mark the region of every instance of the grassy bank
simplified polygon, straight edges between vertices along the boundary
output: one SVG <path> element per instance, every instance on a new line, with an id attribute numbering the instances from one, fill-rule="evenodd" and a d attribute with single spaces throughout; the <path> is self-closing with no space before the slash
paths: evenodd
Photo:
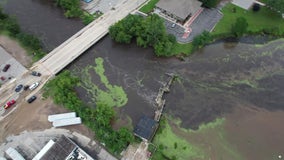
<path id="1" fill-rule="evenodd" d="M 149 2 L 145 5 L 142 7 L 141 7 L 139 11 L 140 11 L 147 14 L 153 11 L 154 7 L 155 7 L 156 3 L 158 3 L 159 0 L 149 0 Z"/>
<path id="2" fill-rule="evenodd" d="M 213 35 L 226 34 L 230 33 L 232 24 L 235 23 L 236 19 L 239 17 L 244 17 L 247 21 L 248 23 L 247 34 L 260 34 L 268 32 L 268 34 L 273 34 L 277 35 L 282 36 L 284 35 L 284 20 L 279 13 L 273 11 L 266 7 L 261 7 L 261 9 L 257 12 L 251 11 L 253 10 L 248 10 L 248 11 L 241 8 L 230 3 L 225 6 L 222 10 L 222 12 L 224 15 L 223 17 L 217 25 L 212 33 Z"/>
<path id="3" fill-rule="evenodd" d="M 250 35 L 263 34 L 272 35 L 274 36 L 283 37 L 284 33 L 284 20 L 279 13 L 273 11 L 266 7 L 261 7 L 261 9 L 257 12 L 251 11 L 253 10 L 248 10 L 248 11 L 241 8 L 230 3 L 229 3 L 222 9 L 223 17 L 220 21 L 216 26 L 214 30 L 210 34 L 214 39 L 215 40 L 233 36 L 231 32 L 231 26 L 235 23 L 237 18 L 240 17 L 244 17 L 248 23 L 248 27 L 246 33 L 244 33 Z M 194 47 L 191 42 L 187 44 L 176 44 L 173 51 L 173 54 L 176 55 L 183 53 L 186 55 L 189 55 L 194 52 Z"/>
<path id="4" fill-rule="evenodd" d="M 88 13 L 89 12 L 84 11 L 81 9 L 80 0 L 54 0 L 55 4 L 60 7 L 64 10 L 64 13 L 65 17 L 70 18 L 80 18 L 85 25 L 89 24 L 90 23 L 95 19 L 102 15 L 102 13 L 94 13 L 93 15 Z"/>
<path id="5" fill-rule="evenodd" d="M 3 35 L 7 36 L 16 41 L 25 49 L 30 56 L 32 56 L 33 61 L 36 61 L 44 56 L 45 54 L 42 50 L 42 46 L 40 40 L 36 37 L 30 34 L 25 33 L 21 30 L 19 25 L 16 19 L 8 15 L 3 13 L 2 9 L 0 7 L 0 34 Z"/>

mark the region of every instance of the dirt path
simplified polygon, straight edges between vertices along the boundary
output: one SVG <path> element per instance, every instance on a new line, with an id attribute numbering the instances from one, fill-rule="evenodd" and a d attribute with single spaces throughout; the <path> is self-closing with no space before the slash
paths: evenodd
<path id="1" fill-rule="evenodd" d="M 24 66 L 26 67 L 30 67 L 32 63 L 32 61 L 31 57 L 29 57 L 27 53 L 17 42 L 6 36 L 2 35 L 0 35 L 0 45 L 9 53 L 19 62 Z"/>

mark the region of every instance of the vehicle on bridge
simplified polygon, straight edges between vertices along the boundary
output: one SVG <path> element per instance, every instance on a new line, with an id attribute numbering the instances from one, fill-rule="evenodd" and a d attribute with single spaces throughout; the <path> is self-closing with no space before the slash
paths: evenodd
<path id="1" fill-rule="evenodd" d="M 4 72 L 8 72 L 7 71 L 10 67 L 11 65 L 10 64 L 6 64 L 2 71 Z"/>
<path id="2" fill-rule="evenodd" d="M 31 75 L 40 77 L 41 75 L 41 73 L 34 71 L 32 71 Z"/>
<path id="3" fill-rule="evenodd" d="M 27 101 L 28 103 L 32 103 L 33 101 L 37 99 L 37 97 L 35 96 L 30 97 Z"/>
<path id="4" fill-rule="evenodd" d="M 32 84 L 29 88 L 31 90 L 33 90 L 38 87 L 39 83 L 40 82 L 36 82 Z"/>
<path id="5" fill-rule="evenodd" d="M 25 85 L 23 89 L 24 89 L 25 92 L 28 88 L 29 89 L 30 86 L 29 85 Z"/>
<path id="6" fill-rule="evenodd" d="M 15 89 L 15 92 L 20 92 L 23 87 L 23 85 L 22 84 L 18 85 Z"/>
<path id="7" fill-rule="evenodd" d="M 4 109 L 7 109 L 16 103 L 16 101 L 15 100 L 11 100 L 9 101 L 8 101 L 6 105 L 5 104 Z"/>

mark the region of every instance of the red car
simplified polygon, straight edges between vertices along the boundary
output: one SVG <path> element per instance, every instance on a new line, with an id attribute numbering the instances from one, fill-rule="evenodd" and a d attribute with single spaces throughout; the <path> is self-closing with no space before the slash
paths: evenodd
<path id="1" fill-rule="evenodd" d="M 17 102 L 14 100 L 12 100 L 8 102 L 7 103 L 4 107 L 4 109 L 8 109 L 10 107 Z"/>

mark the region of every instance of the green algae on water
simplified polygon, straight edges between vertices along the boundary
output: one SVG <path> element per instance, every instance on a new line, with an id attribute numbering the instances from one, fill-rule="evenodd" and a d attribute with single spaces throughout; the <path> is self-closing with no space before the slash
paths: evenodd
<path id="1" fill-rule="evenodd" d="M 197 147 L 191 144 L 186 140 L 181 137 L 176 136 L 174 133 L 168 122 L 166 121 L 165 125 L 161 132 L 155 136 L 153 143 L 157 146 L 158 146 L 158 153 L 155 154 L 153 158 L 154 160 L 158 159 L 162 157 L 161 155 L 162 155 L 171 159 L 181 160 L 194 159 L 204 159 L 204 153 Z"/>
<path id="2" fill-rule="evenodd" d="M 106 104 L 112 107 L 120 107 L 124 106 L 127 102 L 128 100 L 127 95 L 121 86 L 114 85 L 110 84 L 108 79 L 105 75 L 105 70 L 103 64 L 104 60 L 100 57 L 95 59 L 95 66 L 88 65 L 88 66 L 84 68 L 81 72 L 81 82 L 80 86 L 84 88 L 91 97 L 93 102 L 101 102 Z M 94 83 L 90 74 L 91 72 L 95 72 L 99 77 L 100 78 L 100 82 L 96 82 Z"/>

